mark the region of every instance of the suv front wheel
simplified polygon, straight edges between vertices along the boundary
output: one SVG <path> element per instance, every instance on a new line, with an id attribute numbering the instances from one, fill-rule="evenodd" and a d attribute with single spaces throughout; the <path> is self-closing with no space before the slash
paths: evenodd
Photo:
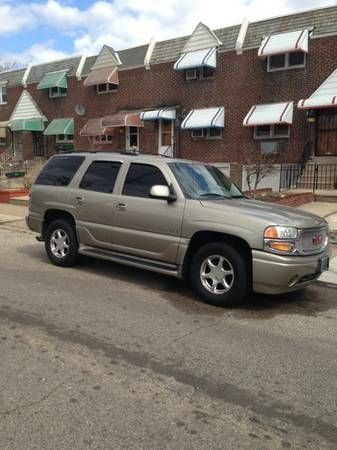
<path id="1" fill-rule="evenodd" d="M 76 234 L 73 226 L 65 219 L 57 219 L 50 223 L 47 228 L 45 236 L 45 246 L 46 252 L 51 262 L 57 266 L 68 267 L 75 264 L 78 254 L 78 244 Z"/>
<path id="2" fill-rule="evenodd" d="M 242 303 L 249 291 L 250 285 L 249 267 L 242 254 L 237 250 L 228 244 L 220 242 L 214 242 L 202 246 L 195 254 L 193 258 L 190 270 L 190 280 L 194 289 L 206 302 L 216 306 L 237 306 Z"/>

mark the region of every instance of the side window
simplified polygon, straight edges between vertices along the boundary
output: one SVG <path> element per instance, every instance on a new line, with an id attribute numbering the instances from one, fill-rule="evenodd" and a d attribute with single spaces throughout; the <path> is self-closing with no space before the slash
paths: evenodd
<path id="1" fill-rule="evenodd" d="M 95 191 L 105 193 L 112 193 L 114 188 L 115 183 L 121 164 L 120 162 L 108 161 L 94 161 L 89 167 L 86 172 L 81 181 L 79 187 L 86 190 Z"/>
<path id="2" fill-rule="evenodd" d="M 40 185 L 63 186 L 67 186 L 70 182 L 84 160 L 86 158 L 82 156 L 58 156 L 49 160 L 42 170 L 35 182 L 35 184 Z"/>
<path id="3" fill-rule="evenodd" d="M 125 195 L 138 197 L 149 198 L 150 191 L 152 186 L 157 185 L 167 185 L 166 179 L 164 177 L 161 171 L 156 167 L 151 165 L 145 164 L 131 164 L 128 171 L 125 181 L 122 194 Z"/>

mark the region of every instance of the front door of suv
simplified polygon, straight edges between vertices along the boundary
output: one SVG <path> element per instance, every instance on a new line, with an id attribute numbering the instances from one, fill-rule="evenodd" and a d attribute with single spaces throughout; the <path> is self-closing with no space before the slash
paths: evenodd
<path id="1" fill-rule="evenodd" d="M 150 198 L 150 188 L 155 185 L 169 185 L 168 180 L 155 164 L 131 163 L 128 169 L 120 196 L 115 196 L 115 205 L 114 224 L 112 240 L 115 249 L 122 252 L 160 261 L 172 263 L 176 262 L 180 238 L 185 202 L 182 198 L 170 203 L 166 200 Z"/>
<path id="2" fill-rule="evenodd" d="M 74 191 L 74 200 L 76 211 L 77 227 L 81 243 L 97 247 L 111 248 L 111 238 L 114 210 L 114 197 L 113 192 L 116 180 L 122 163 L 117 161 L 101 160 L 93 160 L 89 166 L 83 176 L 76 191 Z"/>

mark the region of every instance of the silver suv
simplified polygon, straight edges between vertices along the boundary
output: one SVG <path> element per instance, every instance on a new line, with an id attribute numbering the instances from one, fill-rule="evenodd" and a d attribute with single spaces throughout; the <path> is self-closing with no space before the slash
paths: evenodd
<path id="1" fill-rule="evenodd" d="M 297 210 L 247 198 L 218 168 L 208 164 L 156 156 L 109 153 L 75 153 L 51 157 L 32 186 L 27 224 L 30 229 L 40 234 L 38 240 L 44 241 L 47 254 L 53 264 L 65 267 L 72 266 L 81 254 L 188 279 L 198 295 L 211 304 L 230 306 L 239 304 L 251 290 L 262 293 L 273 294 L 294 290 L 313 282 L 329 265 L 328 227 L 325 219 Z"/>

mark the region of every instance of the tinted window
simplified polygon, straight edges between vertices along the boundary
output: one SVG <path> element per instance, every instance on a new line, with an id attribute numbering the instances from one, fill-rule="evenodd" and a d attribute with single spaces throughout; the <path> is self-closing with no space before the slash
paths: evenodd
<path id="1" fill-rule="evenodd" d="M 131 164 L 125 182 L 122 194 L 124 195 L 140 197 L 150 197 L 150 191 L 152 186 L 157 185 L 168 185 L 161 171 L 156 167 L 151 165 L 141 164 Z"/>
<path id="2" fill-rule="evenodd" d="M 114 188 L 115 183 L 121 164 L 122 163 L 110 161 L 94 161 L 89 167 L 82 179 L 79 187 L 82 189 L 106 193 L 112 193 Z"/>
<path id="3" fill-rule="evenodd" d="M 82 156 L 58 156 L 60 157 L 55 157 L 48 161 L 48 162 L 44 167 L 36 180 L 35 184 L 42 185 L 67 186 L 70 182 L 85 158 Z"/>

